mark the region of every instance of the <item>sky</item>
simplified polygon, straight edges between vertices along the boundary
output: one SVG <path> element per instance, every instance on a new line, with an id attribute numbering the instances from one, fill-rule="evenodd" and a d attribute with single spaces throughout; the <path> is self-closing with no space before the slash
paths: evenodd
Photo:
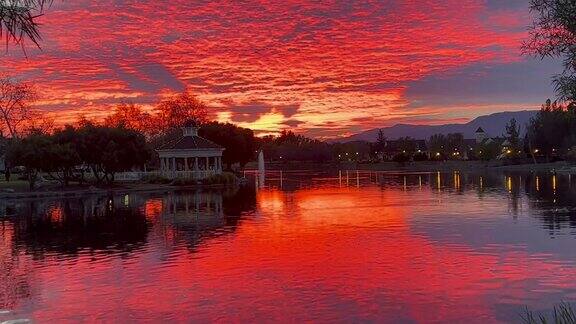
<path id="1" fill-rule="evenodd" d="M 56 2 L 41 18 L 43 38 L 41 51 L 28 44 L 26 57 L 16 45 L 1 53 L 0 72 L 37 84 L 40 97 L 38 107 L 49 112 L 58 124 L 75 121 L 79 116 L 102 119 L 120 102 L 134 102 L 149 110 L 161 99 L 174 93 L 190 90 L 208 105 L 211 118 L 252 128 L 259 134 L 274 133 L 286 129 L 317 138 L 346 136 L 365 130 L 402 123 L 433 124 L 468 121 L 473 117 L 499 111 L 534 109 L 554 94 L 550 81 L 552 75 L 561 71 L 560 62 L 521 56 L 520 47 L 531 21 L 527 0 L 441 0 L 319 1 L 205 1 L 175 0 L 169 1 L 64 0 Z"/>

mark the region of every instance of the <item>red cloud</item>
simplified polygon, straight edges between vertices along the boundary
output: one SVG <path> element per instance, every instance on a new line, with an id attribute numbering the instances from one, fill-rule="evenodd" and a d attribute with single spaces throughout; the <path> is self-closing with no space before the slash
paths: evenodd
<path id="1" fill-rule="evenodd" d="M 252 1 L 240 3 L 221 1 L 202 3 L 182 0 L 165 3 L 147 1 L 125 4 L 114 1 L 96 2 L 84 0 L 56 4 L 42 19 L 44 30 L 43 52 L 31 50 L 27 60 L 14 50 L 1 61 L 0 69 L 37 81 L 51 110 L 62 110 L 62 114 L 73 112 L 101 115 L 114 103 L 123 99 L 151 104 L 161 91 L 174 91 L 188 86 L 214 106 L 226 107 L 225 102 L 260 102 L 270 106 L 299 105 L 295 115 L 272 119 L 275 126 L 282 129 L 285 120 L 300 121 L 298 128 L 313 134 L 329 122 L 340 123 L 344 131 L 350 127 L 365 128 L 362 124 L 350 125 L 352 118 L 369 118 L 382 123 L 403 113 L 409 103 L 404 95 L 407 83 L 435 74 L 440 74 L 477 63 L 507 63 L 519 60 L 518 45 L 524 35 L 514 11 L 492 11 L 481 0 L 417 1 L 395 1 L 366 4 L 332 2 L 319 4 L 292 1 L 276 2 Z M 428 114 L 427 109 L 419 109 L 418 114 Z"/>

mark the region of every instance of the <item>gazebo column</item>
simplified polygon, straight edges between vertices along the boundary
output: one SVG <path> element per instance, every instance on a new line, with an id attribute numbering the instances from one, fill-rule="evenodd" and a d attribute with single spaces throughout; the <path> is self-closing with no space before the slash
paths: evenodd
<path id="1" fill-rule="evenodd" d="M 171 158 L 172 162 L 172 170 L 173 172 L 177 171 L 176 164 L 176 158 L 174 157 Z"/>
<path id="2" fill-rule="evenodd" d="M 189 171 L 188 159 L 186 156 L 184 159 L 184 169 L 185 171 Z"/>
<path id="3" fill-rule="evenodd" d="M 208 171 L 209 169 L 209 157 L 205 157 L 205 170 Z"/>
<path id="4" fill-rule="evenodd" d="M 194 171 L 198 171 L 199 167 L 198 162 L 198 157 L 194 157 Z"/>

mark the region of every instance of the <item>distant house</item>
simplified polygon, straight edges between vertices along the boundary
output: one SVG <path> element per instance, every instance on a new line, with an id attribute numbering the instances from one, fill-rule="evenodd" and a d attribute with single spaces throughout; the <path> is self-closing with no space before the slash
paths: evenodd
<path id="1" fill-rule="evenodd" d="M 475 140 L 476 144 L 480 144 L 481 143 L 487 139 L 487 135 L 485 131 L 484 131 L 482 127 L 478 127 L 478 128 L 475 133 Z"/>

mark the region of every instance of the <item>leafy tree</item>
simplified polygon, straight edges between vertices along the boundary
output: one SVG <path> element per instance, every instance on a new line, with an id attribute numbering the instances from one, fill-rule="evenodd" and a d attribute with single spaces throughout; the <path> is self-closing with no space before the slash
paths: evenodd
<path id="1" fill-rule="evenodd" d="M 407 162 L 410 161 L 410 155 L 406 153 L 402 152 L 395 155 L 394 154 L 393 161 L 403 165 Z"/>
<path id="2" fill-rule="evenodd" d="M 211 123 L 204 124 L 199 130 L 200 135 L 224 147 L 225 149 L 222 158 L 223 163 L 227 164 L 228 169 L 231 169 L 232 164 L 238 163 L 243 167 L 255 157 L 256 143 L 253 131 L 249 129 L 236 126 L 228 123 L 209 122 Z"/>
<path id="3" fill-rule="evenodd" d="M 0 134 L 0 160 L 3 160 L 4 164 L 4 172 L 5 180 L 8 181 L 10 180 L 10 168 L 8 162 L 6 158 L 6 154 L 9 146 L 9 139 L 5 137 L 3 133 L 1 131 Z"/>
<path id="4" fill-rule="evenodd" d="M 490 141 L 481 143 L 477 145 L 474 151 L 474 157 L 480 160 L 487 161 L 495 159 L 501 154 L 501 146 L 499 141 L 493 140 L 495 141 Z"/>
<path id="5" fill-rule="evenodd" d="M 75 167 L 81 164 L 81 161 L 79 155 L 70 143 L 60 143 L 52 142 L 46 150 L 46 161 L 41 171 L 47 172 L 50 177 L 59 181 L 62 185 L 67 186 L 69 182 L 73 177 L 73 172 Z"/>
<path id="6" fill-rule="evenodd" d="M 520 128 L 517 124 L 517 120 L 513 118 L 506 124 L 505 128 L 506 132 L 506 137 L 513 147 L 519 147 L 520 141 Z"/>
<path id="7" fill-rule="evenodd" d="M 387 138 L 385 137 L 382 129 L 379 129 L 377 138 L 376 145 L 375 149 L 380 152 L 382 152 L 385 150 L 387 141 Z"/>
<path id="8" fill-rule="evenodd" d="M 207 106 L 195 96 L 188 92 L 183 92 L 183 93 L 169 97 L 159 103 L 155 110 L 154 123 L 159 132 L 163 133 L 175 128 L 181 127 L 187 122 L 191 120 L 201 125 L 207 121 Z"/>
<path id="9" fill-rule="evenodd" d="M 506 135 L 505 133 L 506 140 L 510 143 L 508 148 L 510 151 L 509 157 L 517 157 L 520 153 L 521 148 L 520 139 L 520 128 L 517 124 L 517 121 L 513 118 L 505 125 Z"/>
<path id="10" fill-rule="evenodd" d="M 123 102 L 116 106 L 113 113 L 105 118 L 104 125 L 111 127 L 121 127 L 143 133 L 143 134 L 152 135 L 153 124 L 151 115 L 143 110 L 142 107 L 133 103 Z"/>
<path id="11" fill-rule="evenodd" d="M 37 98 L 36 92 L 31 84 L 20 82 L 12 78 L 3 75 L 0 79 L 0 118 L 4 127 L 12 138 L 17 138 L 20 134 L 24 125 L 31 122 L 37 116 L 37 112 L 32 109 L 31 105 Z"/>
<path id="12" fill-rule="evenodd" d="M 429 159 L 427 154 L 424 152 L 418 152 L 413 155 L 413 160 L 416 161 L 427 161 Z"/>
<path id="13" fill-rule="evenodd" d="M 372 156 L 372 151 L 375 150 L 370 143 L 363 141 L 351 141 L 353 142 L 339 143 L 335 143 L 331 145 L 332 154 L 330 154 L 333 158 L 342 161 L 358 161 L 368 157 Z M 309 144 L 320 150 L 327 146 L 324 142 L 319 142 L 316 144 Z M 313 160 L 321 163 L 327 159 L 323 159 L 319 160 Z"/>
<path id="14" fill-rule="evenodd" d="M 461 156 L 460 154 L 463 152 L 464 148 L 464 138 L 462 133 L 451 133 L 446 136 L 447 143 L 447 147 L 452 157 L 458 158 L 458 160 Z"/>
<path id="15" fill-rule="evenodd" d="M 331 159 L 331 152 L 329 146 L 324 142 L 306 137 L 302 135 L 296 134 L 291 131 L 283 131 L 274 141 L 278 149 L 278 153 L 283 161 L 305 161 L 324 162 Z"/>
<path id="16" fill-rule="evenodd" d="M 39 47 L 38 43 L 41 38 L 39 30 L 39 24 L 37 21 L 46 7 L 51 4 L 53 0 L 4 0 L 0 2 L 0 36 L 4 35 L 7 42 L 11 41 L 22 45 L 25 38 L 29 39 Z"/>
<path id="17" fill-rule="evenodd" d="M 547 160 L 553 155 L 562 155 L 570 148 L 576 145 L 574 141 L 574 135 L 576 135 L 576 105 L 572 104 L 564 105 L 547 100 L 546 104 L 544 104 L 539 112 L 529 123 L 528 130 L 529 143 L 533 150 L 538 150 L 540 154 L 546 155 Z"/>
<path id="18" fill-rule="evenodd" d="M 530 0 L 530 11 L 536 14 L 536 19 L 530 31 L 531 38 L 523 44 L 523 49 L 526 53 L 538 55 L 542 58 L 547 57 L 563 57 L 563 62 L 564 70 L 561 74 L 554 77 L 554 84 L 559 100 L 564 101 L 576 101 L 576 1 L 570 0 Z"/>
<path id="19" fill-rule="evenodd" d="M 464 145 L 464 138 L 462 133 L 451 133 L 446 135 L 440 134 L 434 134 L 429 138 L 428 145 L 434 159 L 440 159 L 444 160 L 450 158 L 461 158 L 461 155 L 465 148 Z"/>
<path id="20" fill-rule="evenodd" d="M 50 152 L 52 143 L 47 135 L 36 133 L 22 139 L 14 140 L 8 148 L 7 159 L 10 165 L 14 165 L 23 166 L 25 169 L 25 174 L 28 180 L 30 190 L 33 190 L 38 179 L 39 172 L 47 168 L 48 160 L 51 156 Z"/>
<path id="21" fill-rule="evenodd" d="M 92 124 L 88 124 L 76 130 L 78 135 L 78 140 L 73 143 L 82 161 L 89 166 L 98 182 L 105 181 L 109 183 L 113 183 L 115 173 L 129 170 L 134 167 L 143 165 L 150 158 L 151 154 L 146 144 L 145 136 L 137 132 L 120 127 L 115 127 L 97 126 Z"/>
<path id="22" fill-rule="evenodd" d="M 417 151 L 417 146 L 416 142 L 413 138 L 409 137 L 402 137 L 397 140 L 398 144 L 398 148 L 404 153 L 410 155 Z"/>
<path id="23" fill-rule="evenodd" d="M 436 160 L 439 156 L 442 160 L 443 159 L 447 158 L 446 153 L 448 150 L 448 146 L 446 136 L 442 134 L 433 134 L 429 139 L 428 143 L 429 149 L 433 156 Z"/>

